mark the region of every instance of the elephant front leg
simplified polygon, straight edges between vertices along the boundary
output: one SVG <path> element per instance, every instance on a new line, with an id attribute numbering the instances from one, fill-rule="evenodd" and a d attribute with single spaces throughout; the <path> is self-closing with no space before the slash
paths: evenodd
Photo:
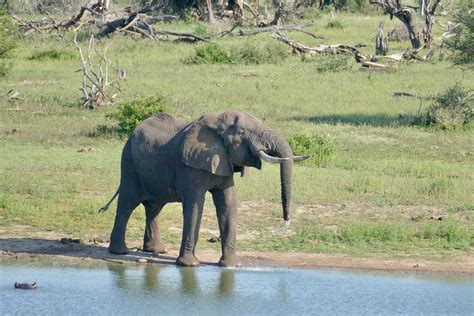
<path id="1" fill-rule="evenodd" d="M 146 213 L 146 223 L 144 237 L 143 251 L 147 252 L 162 253 L 166 253 L 167 251 L 166 247 L 161 240 L 160 232 L 159 227 L 159 214 L 164 206 L 164 204 L 159 203 L 155 203 L 151 201 L 144 201 L 142 204 L 144 205 Z"/>
<path id="2" fill-rule="evenodd" d="M 231 185 L 225 187 L 225 189 L 212 191 L 213 200 L 216 207 L 216 211 L 217 215 L 221 238 L 222 256 L 219 262 L 219 265 L 227 267 L 232 266 L 240 266 L 240 259 L 236 253 L 236 238 L 237 228 L 236 224 L 237 216 L 237 199 L 235 190 L 232 181 Z"/>
<path id="3" fill-rule="evenodd" d="M 198 241 L 199 231 L 203 209 L 205 192 L 196 193 L 194 192 L 188 192 L 183 199 L 183 231 L 182 240 L 179 257 L 177 259 L 177 264 L 183 266 L 199 266 L 199 261 L 195 255 L 195 248 Z"/>

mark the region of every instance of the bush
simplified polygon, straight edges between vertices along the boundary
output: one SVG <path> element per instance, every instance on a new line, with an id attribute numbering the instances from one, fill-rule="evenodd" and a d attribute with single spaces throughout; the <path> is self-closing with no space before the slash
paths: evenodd
<path id="1" fill-rule="evenodd" d="M 329 54 L 327 55 L 319 55 L 308 57 L 304 56 L 302 60 L 305 62 L 316 62 L 316 70 L 318 73 L 331 72 L 336 72 L 348 69 L 347 68 L 348 60 L 348 56 L 340 55 Z"/>
<path id="2" fill-rule="evenodd" d="M 28 56 L 28 60 L 42 61 L 47 60 L 71 60 L 76 58 L 76 54 L 66 50 L 61 50 L 51 49 L 49 50 L 48 50 L 36 52 L 29 57 Z"/>
<path id="3" fill-rule="evenodd" d="M 337 29 L 343 29 L 344 25 L 343 27 L 342 21 L 341 23 L 339 20 L 331 20 L 331 22 L 330 20 L 326 26 L 326 28 Z"/>
<path id="4" fill-rule="evenodd" d="M 120 137 L 128 137 L 132 133 L 136 126 L 151 115 L 167 111 L 166 102 L 162 95 L 157 97 L 152 97 L 142 98 L 119 104 L 118 109 L 114 112 L 108 114 L 105 116 L 118 121 L 117 132 Z M 104 128 L 102 125 L 98 128 Z"/>
<path id="5" fill-rule="evenodd" d="M 10 63 L 8 61 L 11 52 L 16 46 L 17 37 L 16 33 L 17 31 L 16 26 L 11 19 L 6 10 L 3 10 L 0 5 L 0 76 L 6 76 L 10 67 Z"/>
<path id="6" fill-rule="evenodd" d="M 474 56 L 473 52 L 474 42 L 474 10 L 464 9 L 459 9 L 455 15 L 455 21 L 457 25 L 454 30 L 454 36 L 446 40 L 445 44 L 447 48 L 453 51 L 453 55 L 451 58 L 456 65 L 465 65 L 472 68 L 474 64 Z"/>
<path id="7" fill-rule="evenodd" d="M 430 126 L 439 127 L 443 129 L 450 129 L 470 124 L 473 118 L 474 108 L 473 109 L 474 101 L 474 96 L 471 90 L 464 89 L 460 84 L 457 84 L 436 97 L 434 102 L 427 110 L 425 117 L 425 123 Z"/>
<path id="8" fill-rule="evenodd" d="M 206 26 L 203 24 L 198 24 L 195 29 L 194 31 L 194 35 L 195 34 L 199 36 L 204 36 L 206 35 L 208 31 Z"/>
<path id="9" fill-rule="evenodd" d="M 204 46 L 198 47 L 195 51 L 195 55 L 185 60 L 185 63 L 192 64 L 232 64 L 236 62 L 229 52 L 217 44 L 212 43 Z"/>
<path id="10" fill-rule="evenodd" d="M 215 43 L 207 44 L 203 46 L 196 48 L 194 56 L 192 56 L 184 60 L 185 63 L 192 64 L 260 64 L 277 63 L 288 56 L 287 50 L 281 45 L 272 43 L 273 44 L 261 44 L 257 42 L 247 42 L 242 46 L 228 47 L 224 47 Z"/>
<path id="11" fill-rule="evenodd" d="M 335 156 L 337 149 L 336 145 L 334 143 L 328 136 L 315 134 L 311 135 L 300 134 L 296 134 L 289 139 L 289 143 L 293 151 L 294 155 L 308 155 L 311 157 L 304 162 L 314 164 L 318 166 L 327 166 Z"/>

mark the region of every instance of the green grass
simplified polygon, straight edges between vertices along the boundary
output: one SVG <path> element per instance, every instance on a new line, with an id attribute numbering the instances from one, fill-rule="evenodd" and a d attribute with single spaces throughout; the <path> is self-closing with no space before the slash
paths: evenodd
<path id="1" fill-rule="evenodd" d="M 409 253 L 414 250 L 423 251 L 448 251 L 452 250 L 465 251 L 470 249 L 474 237 L 472 224 L 464 228 L 457 220 L 436 221 L 429 219 L 419 223 L 412 223 L 399 220 L 374 222 L 366 220 L 358 220 L 351 222 L 346 221 L 341 224 L 327 227 L 321 226 L 313 226 L 311 222 L 303 222 L 295 229 L 294 233 L 287 236 L 266 236 L 261 240 L 254 242 L 252 246 L 262 250 L 277 250 L 281 251 L 296 250 L 308 252 L 338 252 L 356 254 L 376 253 L 384 250 L 388 252 Z"/>
<path id="2" fill-rule="evenodd" d="M 120 68 L 128 73 L 119 102 L 127 102 L 142 97 L 165 96 L 170 111 L 181 120 L 195 119 L 204 113 L 237 110 L 252 114 L 289 139 L 294 134 L 328 135 L 338 152 L 323 169 L 312 164 L 295 165 L 293 181 L 293 228 L 288 236 L 275 236 L 271 231 L 281 223 L 278 166 L 265 164 L 262 171 L 252 170 L 250 177 L 236 178 L 239 199 L 252 207 L 241 208 L 239 241 L 241 249 L 286 250 L 360 254 L 423 254 L 427 256 L 448 255 L 459 251 L 472 254 L 472 226 L 474 198 L 473 160 L 474 146 L 472 129 L 447 131 L 408 126 L 399 115 L 413 115 L 424 111 L 432 103 L 412 98 L 395 98 L 392 93 L 402 91 L 424 96 L 440 94 L 462 77 L 464 88 L 474 89 L 474 76 L 436 58 L 430 63 L 400 63 L 386 73 L 359 72 L 355 61 L 352 69 L 337 67 L 337 71 L 318 71 L 319 61 L 306 62 L 290 54 L 290 49 L 267 34 L 261 34 L 252 39 L 226 37 L 215 41 L 224 47 L 245 47 L 258 41 L 261 45 L 276 45 L 289 56 L 278 63 L 218 64 L 184 64 L 183 60 L 195 55 L 195 46 L 183 43 L 155 43 L 147 40 L 135 41 L 120 36 L 110 48 L 110 56 L 117 56 Z M 0 99 L 0 226 L 29 225 L 32 231 L 51 231 L 83 237 L 108 237 L 113 222 L 114 210 L 102 215 L 96 212 L 115 191 L 119 181 L 120 154 L 124 142 L 113 133 L 97 133 L 97 126 L 109 124 L 105 116 L 116 111 L 116 103 L 93 111 L 78 107 L 81 79 L 79 59 L 29 59 L 37 52 L 55 49 L 60 44 L 44 34 L 21 40 L 13 55 L 13 67 L 9 76 L 0 80 L 0 97 L 12 89 L 20 93 L 20 100 Z M 374 37 L 381 16 L 337 15 L 345 29 L 324 28 L 332 18 L 323 14 L 309 30 L 329 38 L 323 42 L 296 32 L 287 32 L 291 37 L 308 45 L 327 43 L 368 44 L 362 51 L 368 55 L 374 52 Z M 178 247 L 182 220 L 179 205 L 173 204 L 163 210 L 162 227 L 165 241 Z M 143 236 L 144 216 L 142 208 L 133 213 L 128 232 L 128 239 L 139 241 Z M 216 231 L 217 225 L 209 198 L 203 224 L 203 240 L 207 230 Z M 194 31 L 199 25 L 180 22 L 158 26 L 179 31 Z M 59 42 L 65 51 L 75 51 L 70 33 Z M 409 42 L 391 43 L 392 52 L 405 50 Z M 97 152 L 79 153 L 80 147 L 94 147 Z M 412 215 L 423 215 L 423 222 L 411 223 Z M 443 222 L 429 221 L 430 215 L 443 216 Z M 386 19 L 386 29 L 395 26 L 397 22 Z M 206 26 L 206 32 L 217 32 L 218 26 Z M 216 247 L 203 242 L 199 247 Z M 22 133 L 9 133 L 18 127 Z M 435 38 L 443 32 L 435 29 Z"/>

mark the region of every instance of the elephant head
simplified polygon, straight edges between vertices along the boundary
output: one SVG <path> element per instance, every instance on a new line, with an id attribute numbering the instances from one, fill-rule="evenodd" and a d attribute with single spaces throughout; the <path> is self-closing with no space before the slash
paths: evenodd
<path id="1" fill-rule="evenodd" d="M 280 163 L 281 193 L 282 199 L 283 217 L 287 222 L 290 217 L 291 185 L 292 168 L 293 162 L 306 159 L 308 157 L 295 157 L 287 141 L 254 117 L 240 112 L 229 112 L 219 115 L 206 115 L 189 125 L 186 129 L 182 149 L 182 162 L 191 167 L 201 169 L 220 176 L 229 176 L 238 171 L 244 173 L 245 167 L 254 167 L 261 170 L 261 159 L 274 163 Z"/>

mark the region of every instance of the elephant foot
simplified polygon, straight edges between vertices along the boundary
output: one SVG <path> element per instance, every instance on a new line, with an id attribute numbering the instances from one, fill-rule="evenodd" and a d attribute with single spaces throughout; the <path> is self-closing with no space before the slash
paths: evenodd
<path id="1" fill-rule="evenodd" d="M 109 253 L 117 255 L 124 255 L 129 253 L 129 251 L 126 245 L 125 244 L 119 245 L 116 244 L 111 242 L 108 249 Z"/>
<path id="2" fill-rule="evenodd" d="M 220 266 L 225 267 L 237 267 L 241 266 L 241 261 L 239 256 L 235 254 L 231 254 L 233 255 L 223 255 L 220 260 L 219 263 Z"/>
<path id="3" fill-rule="evenodd" d="M 199 261 L 195 256 L 194 254 L 190 253 L 186 253 L 183 255 L 178 257 L 176 262 L 178 266 L 192 267 L 199 266 Z"/>
<path id="4" fill-rule="evenodd" d="M 155 244 L 148 243 L 144 244 L 143 249 L 144 252 L 150 252 L 154 253 L 163 254 L 167 253 L 167 249 L 164 243 L 160 242 L 158 243 L 153 243 Z"/>

